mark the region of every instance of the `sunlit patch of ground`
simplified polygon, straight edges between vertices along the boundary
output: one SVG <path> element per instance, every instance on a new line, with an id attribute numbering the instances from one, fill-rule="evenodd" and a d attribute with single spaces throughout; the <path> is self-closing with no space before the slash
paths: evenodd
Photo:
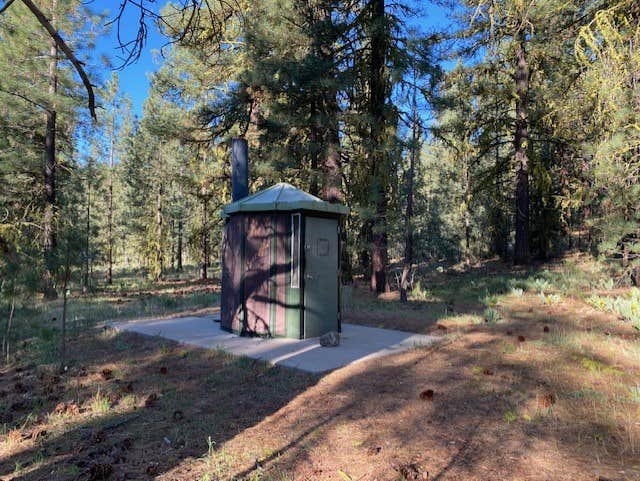
<path id="1" fill-rule="evenodd" d="M 355 290 L 347 320 L 442 335 L 440 345 L 357 364 L 317 377 L 211 351 L 187 348 L 163 340 L 101 330 L 87 330 L 71 345 L 72 369 L 58 379 L 48 368 L 31 366 L 3 370 L 0 383 L 4 430 L 0 443 L 1 479 L 146 479 L 177 480 L 257 479 L 270 480 L 494 480 L 640 480 L 640 332 L 611 313 L 597 311 L 585 303 L 591 280 L 572 277 L 573 291 L 561 282 L 568 265 L 550 266 L 548 276 L 506 270 L 451 274 L 433 273 L 408 307 L 389 299 L 374 299 L 362 287 Z"/>

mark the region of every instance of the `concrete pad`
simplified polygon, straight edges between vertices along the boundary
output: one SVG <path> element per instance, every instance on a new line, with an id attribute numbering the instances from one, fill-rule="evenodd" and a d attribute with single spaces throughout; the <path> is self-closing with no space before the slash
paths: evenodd
<path id="1" fill-rule="evenodd" d="M 321 373 L 364 360 L 401 352 L 415 347 L 426 346 L 438 341 L 438 337 L 343 323 L 342 327 L 341 344 L 337 347 L 321 347 L 318 338 L 300 340 L 281 338 L 268 339 L 240 337 L 222 330 L 215 316 L 205 317 L 185 317 L 157 320 L 141 320 L 112 324 L 115 329 L 135 332 L 146 335 L 162 337 L 183 343 L 210 349 L 221 349 L 231 354 L 263 360 L 275 365 L 279 365 L 314 373 Z"/>

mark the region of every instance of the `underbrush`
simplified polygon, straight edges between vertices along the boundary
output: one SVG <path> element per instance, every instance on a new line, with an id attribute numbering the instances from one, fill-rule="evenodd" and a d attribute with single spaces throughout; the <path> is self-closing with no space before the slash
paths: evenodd
<path id="1" fill-rule="evenodd" d="M 591 306 L 599 310 L 615 314 L 625 321 L 631 323 L 635 328 L 640 330 L 640 289 L 633 288 L 627 294 L 616 296 L 604 296 L 592 295 L 585 301 Z"/>
<path id="2" fill-rule="evenodd" d="M 162 290 L 116 295 L 97 294 L 81 295 L 71 295 L 68 300 L 66 322 L 67 338 L 71 340 L 90 327 L 107 322 L 146 317 L 161 317 L 182 311 L 209 308 L 219 305 L 219 294 L 211 288 L 191 291 L 185 290 L 179 293 L 169 293 Z M 59 351 L 63 300 L 47 301 L 34 297 L 17 304 L 7 339 L 9 346 L 9 361 L 29 359 L 34 362 L 47 364 L 57 362 Z M 4 322 L 2 336 L 6 331 L 6 320 L 10 311 L 7 306 L 0 306 L 0 317 Z"/>

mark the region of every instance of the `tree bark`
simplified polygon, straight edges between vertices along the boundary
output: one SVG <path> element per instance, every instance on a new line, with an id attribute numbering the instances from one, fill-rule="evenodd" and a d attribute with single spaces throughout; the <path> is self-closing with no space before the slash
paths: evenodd
<path id="1" fill-rule="evenodd" d="M 466 159 L 465 170 L 465 204 L 464 219 L 465 241 L 465 267 L 467 272 L 471 272 L 471 205 L 470 207 L 472 196 L 471 188 L 470 167 L 468 164 L 468 159 Z"/>
<path id="2" fill-rule="evenodd" d="M 112 123 L 110 143 L 109 162 L 109 174 L 108 197 L 108 211 L 107 215 L 108 229 L 107 266 L 106 284 L 112 285 L 113 279 L 113 253 L 114 247 L 113 224 L 113 178 L 115 147 L 115 122 L 116 112 L 115 103 L 116 101 L 114 96 L 112 111 Z"/>
<path id="3" fill-rule="evenodd" d="M 183 269 L 183 221 L 181 217 L 178 221 L 178 228 L 177 251 L 177 270 L 181 272 Z"/>
<path id="4" fill-rule="evenodd" d="M 182 183 L 179 183 L 179 203 L 177 235 L 177 253 L 176 251 L 177 271 L 179 272 L 183 272 L 183 219 L 184 211 L 183 190 Z M 183 172 L 183 167 L 181 167 L 180 175 L 182 178 Z"/>
<path id="5" fill-rule="evenodd" d="M 170 268 L 173 272 L 175 269 L 177 247 L 176 234 L 175 221 L 172 217 L 170 224 L 171 249 Z"/>
<path id="6" fill-rule="evenodd" d="M 156 269 L 157 269 L 155 278 L 158 280 L 162 278 L 164 270 L 163 259 L 163 201 L 164 190 L 162 181 L 159 179 L 157 188 L 156 211 L 156 235 L 157 239 L 156 250 Z"/>
<path id="7" fill-rule="evenodd" d="M 200 280 L 207 280 L 207 268 L 209 260 L 208 245 L 208 219 L 207 196 L 206 187 L 203 186 L 200 193 L 201 194 L 202 206 L 201 212 L 202 216 L 202 227 L 200 239 L 201 260 L 200 263 Z"/>
<path id="8" fill-rule="evenodd" d="M 370 283 L 371 290 L 379 294 L 390 290 L 387 273 L 388 255 L 387 220 L 387 157 L 385 149 L 385 129 L 386 125 L 385 110 L 386 86 L 384 73 L 386 53 L 385 0 L 370 0 L 369 5 L 371 12 L 371 52 L 369 80 L 370 93 L 369 110 L 371 125 L 371 144 L 369 158 L 371 162 L 372 180 L 372 198 L 375 204 L 375 211 L 372 228 L 371 257 L 372 269 Z"/>
<path id="9" fill-rule="evenodd" d="M 329 80 L 322 87 L 319 93 L 319 121 L 322 158 L 321 166 L 322 176 L 322 189 L 321 198 L 329 202 L 344 203 L 344 198 L 342 186 L 339 129 L 338 121 L 339 111 L 336 88 L 334 84 L 336 60 L 334 46 L 337 37 L 336 30 L 332 17 L 332 13 L 334 8 L 332 0 L 320 0 L 318 4 L 317 21 L 320 27 L 320 35 L 316 35 L 314 39 L 314 46 L 315 54 L 324 70 L 324 76 Z"/>
<path id="10" fill-rule="evenodd" d="M 516 69 L 515 73 L 516 89 L 516 113 L 514 143 L 515 147 L 516 177 L 516 206 L 514 264 L 527 264 L 530 259 L 530 209 L 529 186 L 529 165 L 527 152 L 528 146 L 528 105 L 529 71 L 526 55 L 526 43 L 525 32 L 521 31 L 518 37 L 518 44 L 516 48 Z"/>
<path id="11" fill-rule="evenodd" d="M 265 118 L 262 112 L 262 105 L 264 98 L 264 94 L 262 90 L 259 86 L 245 86 L 246 101 L 250 104 L 249 121 L 244 136 L 247 140 L 250 148 L 252 151 L 259 152 L 261 145 L 261 137 L 265 122 Z"/>
<path id="12" fill-rule="evenodd" d="M 313 49 L 320 65 L 324 66 L 324 76 L 328 79 L 327 86 L 323 86 L 319 94 L 319 116 L 318 120 L 321 143 L 319 150 L 321 154 L 322 187 L 320 195 L 323 200 L 334 203 L 344 203 L 345 197 L 342 188 L 342 172 L 339 131 L 339 116 L 340 110 L 337 99 L 337 92 L 332 83 L 335 78 L 335 68 L 336 62 L 334 46 L 336 38 L 336 27 L 331 19 L 335 4 L 330 0 L 318 0 L 315 15 L 316 21 L 320 27 L 320 34 L 314 35 Z M 345 227 L 345 220 L 342 219 L 339 233 L 340 251 L 340 265 L 341 283 L 346 284 L 352 283 L 352 272 L 350 259 L 347 247 L 347 231 Z"/>
<path id="13" fill-rule="evenodd" d="M 90 198 L 91 190 L 91 180 L 87 178 L 87 193 L 86 216 L 86 230 L 85 247 L 83 272 L 82 289 L 83 294 L 86 294 L 88 292 L 89 282 L 89 269 L 90 247 L 90 232 L 91 196 Z M 89 171 L 89 175 L 91 174 Z"/>
<path id="14" fill-rule="evenodd" d="M 2 350 L 2 354 L 6 364 L 8 364 L 10 359 L 10 333 L 12 325 L 13 318 L 15 310 L 15 286 L 13 286 L 12 290 L 10 311 L 5 325 L 5 329 L 3 337 Z"/>
<path id="15" fill-rule="evenodd" d="M 67 240 L 66 258 L 65 267 L 63 287 L 63 307 L 61 319 L 61 328 L 60 351 L 60 364 L 59 369 L 62 374 L 66 369 L 66 328 L 67 306 L 68 295 L 67 293 L 70 276 L 70 240 Z"/>
<path id="16" fill-rule="evenodd" d="M 309 180 L 309 193 L 315 196 L 320 195 L 320 191 L 318 179 L 318 172 L 320 151 L 322 142 L 320 140 L 322 136 L 321 130 L 322 128 L 320 118 L 320 114 L 318 106 L 319 101 L 316 99 L 311 102 L 310 111 L 311 122 L 309 136 L 311 150 L 309 153 L 309 167 L 310 171 Z"/>
<path id="17" fill-rule="evenodd" d="M 45 190 L 45 199 L 43 225 L 45 270 L 44 275 L 44 295 L 46 299 L 55 299 L 57 295 L 54 284 L 56 265 L 56 247 L 55 212 L 57 207 L 56 190 L 56 170 L 57 166 L 56 153 L 56 119 L 57 115 L 55 101 L 55 96 L 57 92 L 57 63 L 58 47 L 53 37 L 50 41 L 49 78 L 49 86 L 50 104 L 46 111 L 45 154 L 44 182 Z M 51 22 L 55 25 L 56 19 L 57 0 L 52 0 L 51 8 L 52 16 Z"/>
<path id="18" fill-rule="evenodd" d="M 413 118 L 411 148 L 409 160 L 410 162 L 406 180 L 407 184 L 407 194 L 405 216 L 405 240 L 403 266 L 400 285 L 400 302 L 407 302 L 408 298 L 407 294 L 413 261 L 413 228 L 412 224 L 413 220 L 414 184 L 416 159 L 419 152 L 419 126 L 416 97 L 416 92 L 414 88 L 413 97 Z"/>
<path id="19" fill-rule="evenodd" d="M 326 153 L 322 167 L 323 177 L 322 199 L 331 202 L 340 203 L 344 203 L 344 195 L 342 191 L 341 161 L 340 156 L 340 145 L 337 116 L 337 104 L 334 92 L 328 103 L 336 106 L 329 108 L 329 125 L 326 138 Z"/>

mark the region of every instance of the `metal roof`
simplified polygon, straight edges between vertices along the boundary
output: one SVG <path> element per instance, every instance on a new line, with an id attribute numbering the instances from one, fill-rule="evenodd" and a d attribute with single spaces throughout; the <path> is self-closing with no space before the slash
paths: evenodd
<path id="1" fill-rule="evenodd" d="M 227 215 L 242 212 L 285 211 L 303 210 L 323 212 L 341 215 L 345 215 L 349 213 L 349 209 L 346 205 L 332 203 L 322 200 L 291 185 L 286 183 L 278 183 L 271 187 L 224 206 L 222 211 L 223 215 Z"/>

